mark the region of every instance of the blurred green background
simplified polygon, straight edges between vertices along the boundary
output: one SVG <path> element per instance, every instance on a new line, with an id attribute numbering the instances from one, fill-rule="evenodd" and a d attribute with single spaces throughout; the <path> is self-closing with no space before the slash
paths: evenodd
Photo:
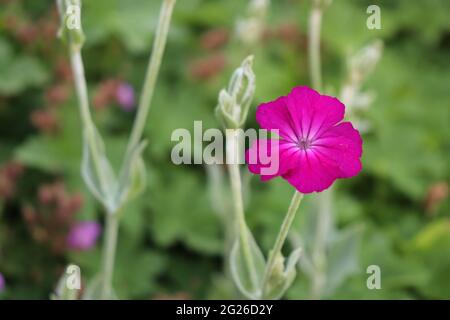
<path id="1" fill-rule="evenodd" d="M 323 78 L 327 92 L 338 92 L 346 75 L 347 56 L 377 38 L 384 41 L 383 57 L 364 85 L 377 97 L 364 115 L 371 128 L 364 136 L 363 172 L 355 178 L 337 182 L 333 202 L 334 219 L 339 230 L 360 225 L 362 231 L 346 251 L 349 267 L 343 279 L 322 298 L 379 299 L 450 299 L 450 207 L 448 197 L 450 142 L 450 2 L 446 0 L 334 1 L 324 14 L 322 37 Z M 248 53 L 254 53 L 257 84 L 254 105 L 286 94 L 296 85 L 309 84 L 307 48 L 307 23 L 311 2 L 304 0 L 273 0 L 267 14 L 263 38 L 249 52 L 236 39 L 236 21 L 245 18 L 248 1 L 239 0 L 179 0 L 176 6 L 165 55 L 145 134 L 150 143 L 144 153 L 149 176 L 147 190 L 124 213 L 120 229 L 114 285 L 119 298 L 144 299 L 167 298 L 199 299 L 236 297 L 236 293 L 224 273 L 222 254 L 224 250 L 224 226 L 210 195 L 211 181 L 202 165 L 175 166 L 170 159 L 172 131 L 177 128 L 193 129 L 193 120 L 202 120 L 204 128 L 219 126 L 214 116 L 218 91 L 226 85 L 233 70 Z M 79 264 L 85 282 L 98 272 L 101 255 L 101 238 L 91 250 L 71 250 L 66 244 L 67 232 L 76 221 L 93 220 L 103 223 L 103 214 L 98 204 L 87 191 L 80 176 L 81 143 L 80 122 L 66 50 L 56 37 L 59 22 L 54 1 L 0 0 L 0 272 L 6 281 L 0 299 L 47 299 L 68 262 Z M 117 83 L 130 83 L 139 94 L 149 56 L 161 0 L 84 0 L 82 22 L 87 39 L 83 52 L 92 110 L 97 124 L 105 139 L 110 157 L 117 164 L 120 160 L 135 113 L 122 107 L 112 98 Z M 258 178 L 246 175 L 247 221 L 265 252 L 270 248 L 289 202 L 293 187 L 280 178 L 263 184 Z M 308 297 L 309 283 L 301 271 L 285 298 L 303 299 Z M 368 30 L 366 9 L 372 3 L 381 7 L 382 30 Z M 377 264 L 381 269 L 382 290 L 368 290 L 366 267 Z M 304 221 L 316 195 L 309 195 L 295 223 L 294 234 L 308 233 Z M 45 201 L 45 191 L 58 194 L 54 201 Z M 252 107 L 248 127 L 257 127 Z"/>

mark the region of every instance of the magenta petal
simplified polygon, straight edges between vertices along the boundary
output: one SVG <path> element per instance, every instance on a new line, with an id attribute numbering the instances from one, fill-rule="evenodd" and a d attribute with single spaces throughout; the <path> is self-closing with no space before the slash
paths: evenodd
<path id="1" fill-rule="evenodd" d="M 286 173 L 291 169 L 295 167 L 299 160 L 300 154 L 300 149 L 293 143 L 289 141 L 270 139 L 272 140 L 261 139 L 254 142 L 250 149 L 247 150 L 246 155 L 246 161 L 248 164 L 249 171 L 255 174 L 260 174 L 263 182 Z"/>
<path id="2" fill-rule="evenodd" d="M 319 97 L 318 105 L 315 106 L 321 111 L 315 113 L 315 117 L 313 121 L 309 135 L 312 139 L 321 135 L 325 131 L 329 128 L 335 125 L 339 122 L 344 118 L 345 110 L 344 104 L 340 102 L 337 98 L 329 96 L 323 95 Z"/>
<path id="3" fill-rule="evenodd" d="M 338 163 L 339 171 L 338 178 L 348 178 L 357 175 L 362 169 L 360 158 L 362 154 L 362 140 L 358 131 L 354 129 L 350 122 L 345 122 L 327 130 L 320 138 L 315 141 L 314 151 Z"/>
<path id="4" fill-rule="evenodd" d="M 296 139 L 296 135 L 293 129 L 290 125 L 290 116 L 286 104 L 285 97 L 281 97 L 276 100 L 259 105 L 256 112 L 256 119 L 261 127 L 267 130 L 279 130 L 280 136 L 293 141 Z"/>
<path id="5" fill-rule="evenodd" d="M 345 110 L 345 106 L 336 98 L 324 95 L 321 95 L 313 89 L 304 86 L 300 86 L 293 89 L 286 99 L 288 108 L 296 129 L 299 135 L 313 139 L 322 132 L 334 125 L 343 119 Z"/>
<path id="6" fill-rule="evenodd" d="M 294 88 L 289 94 L 286 99 L 287 106 L 298 137 L 306 137 L 309 130 L 311 122 L 314 116 L 315 110 L 315 105 L 320 96 L 316 91 L 310 88 L 304 86 L 300 86 Z"/>
<path id="7" fill-rule="evenodd" d="M 321 156 L 310 151 L 307 152 L 302 152 L 299 165 L 287 173 L 283 177 L 300 192 L 307 194 L 307 193 L 318 192 L 325 190 L 335 181 L 337 177 L 336 172 L 340 172 L 335 162 L 328 158 Z"/>

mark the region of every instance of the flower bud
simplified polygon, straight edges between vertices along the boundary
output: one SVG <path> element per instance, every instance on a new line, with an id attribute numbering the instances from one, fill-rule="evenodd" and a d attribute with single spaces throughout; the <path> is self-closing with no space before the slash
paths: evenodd
<path id="1" fill-rule="evenodd" d="M 349 59 L 349 68 L 351 80 L 355 82 L 361 83 L 374 69 L 381 57 L 383 49 L 383 43 L 381 40 L 377 40 L 364 47 Z"/>
<path id="2" fill-rule="evenodd" d="M 227 89 L 222 89 L 219 94 L 218 101 L 218 105 L 216 109 L 216 113 L 218 117 L 223 124 L 225 128 L 239 128 L 244 124 L 254 95 L 255 87 L 255 76 L 252 69 L 253 56 L 248 56 L 242 63 L 240 67 L 235 70 L 231 78 Z"/>
<path id="3" fill-rule="evenodd" d="M 371 126 L 369 121 L 364 118 L 363 112 L 367 110 L 375 99 L 375 93 L 371 92 L 364 92 L 360 90 L 363 83 L 375 68 L 381 57 L 383 49 L 383 44 L 381 40 L 375 40 L 375 41 L 364 47 L 348 58 L 348 75 L 346 81 L 341 89 L 340 97 L 342 102 L 346 105 L 348 114 L 347 117 L 353 121 L 357 129 L 361 132 L 367 132 Z"/>

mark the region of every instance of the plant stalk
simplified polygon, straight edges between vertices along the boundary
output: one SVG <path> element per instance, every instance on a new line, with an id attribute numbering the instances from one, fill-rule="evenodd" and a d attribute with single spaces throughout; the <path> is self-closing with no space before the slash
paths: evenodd
<path id="1" fill-rule="evenodd" d="M 127 148 L 125 159 L 131 154 L 131 152 L 139 143 L 143 132 L 150 107 L 165 47 L 171 19 L 173 10 L 176 0 L 164 0 L 161 9 L 152 52 L 145 79 L 137 113 Z M 119 216 L 118 211 L 107 215 L 106 220 L 106 230 L 103 253 L 103 277 L 101 295 L 101 299 L 109 299 L 112 295 L 112 282 L 116 247 L 119 223 Z"/>
<path id="2" fill-rule="evenodd" d="M 119 214 L 106 214 L 106 220 L 104 244 L 103 254 L 102 269 L 102 277 L 100 299 L 105 300 L 111 299 L 113 295 L 112 292 L 112 284 L 114 268 L 115 255 L 117 242 L 117 238 L 119 225 Z"/>
<path id="3" fill-rule="evenodd" d="M 309 34 L 308 38 L 309 42 L 308 47 L 310 72 L 312 84 L 313 88 L 320 91 L 322 88 L 321 61 L 320 54 L 320 39 L 322 16 L 323 12 L 321 6 L 314 4 L 310 15 L 309 24 Z"/>
<path id="4" fill-rule="evenodd" d="M 332 210 L 332 201 L 333 187 L 321 193 L 318 198 L 319 201 L 318 206 L 318 218 L 312 255 L 312 262 L 314 266 L 314 269 L 312 277 L 311 299 L 320 299 L 327 281 L 326 274 L 327 268 L 326 245 L 326 238 L 331 226 Z"/>
<path id="5" fill-rule="evenodd" d="M 141 138 L 150 106 L 163 55 L 173 10 L 176 0 L 164 0 L 161 10 L 152 52 L 139 105 L 139 109 L 135 120 L 126 153 L 126 157 L 128 157 Z M 89 107 L 87 88 L 80 48 L 75 45 L 70 45 L 70 56 L 76 90 L 79 102 L 80 113 L 87 140 L 88 145 L 92 154 L 94 164 L 99 175 L 101 186 L 105 187 L 105 182 L 103 178 L 99 157 L 95 143 L 95 129 Z M 118 212 L 107 212 L 106 217 L 106 229 L 103 252 L 102 277 L 101 299 L 109 299 L 112 295 L 112 286 L 111 282 L 113 277 L 114 263 L 119 222 Z M 62 7 L 61 3 L 58 2 L 60 10 Z"/>
<path id="6" fill-rule="evenodd" d="M 79 47 L 74 47 L 70 46 L 70 54 L 71 66 L 73 74 L 77 96 L 78 97 L 81 120 L 83 127 L 83 133 L 84 137 L 87 141 L 86 142 L 92 156 L 93 162 L 95 169 L 98 174 L 100 183 L 102 190 L 106 190 L 107 188 L 105 179 L 102 173 L 101 163 L 95 139 L 95 129 L 89 107 L 89 102 L 88 97 L 86 80 L 84 70 L 84 66 L 81 53 Z"/>
<path id="7" fill-rule="evenodd" d="M 227 138 L 227 159 L 232 159 L 228 165 L 228 168 L 234 207 L 235 215 L 236 228 L 241 243 L 245 261 L 250 274 L 253 285 L 257 285 L 257 278 L 253 258 L 250 251 L 250 246 L 248 236 L 247 226 L 245 220 L 242 193 L 242 186 L 239 165 L 239 157 L 238 153 L 239 147 L 239 131 L 236 129 L 230 129 Z"/>
<path id="8" fill-rule="evenodd" d="M 295 191 L 290 203 L 289 207 L 279 231 L 272 250 L 270 251 L 269 258 L 266 269 L 263 281 L 262 287 L 264 292 L 269 280 L 272 271 L 275 265 L 276 261 L 276 257 L 280 254 L 288 234 L 297 212 L 302 199 L 303 199 L 303 194 L 297 191 Z"/>
<path id="9" fill-rule="evenodd" d="M 71 63 L 77 96 L 79 101 L 79 105 L 80 113 L 83 125 L 86 127 L 90 126 L 92 123 L 92 118 L 90 113 L 88 95 L 83 63 L 81 54 L 80 50 L 76 50 L 72 48 L 70 56 Z"/>
<path id="10" fill-rule="evenodd" d="M 166 44 L 173 10 L 176 0 L 164 0 L 161 9 L 159 17 L 158 25 L 153 45 L 153 49 L 148 66 L 142 91 L 139 102 L 138 110 L 129 140 L 127 148 L 127 155 L 138 145 L 142 136 L 154 93 L 156 82 L 159 72 Z"/>

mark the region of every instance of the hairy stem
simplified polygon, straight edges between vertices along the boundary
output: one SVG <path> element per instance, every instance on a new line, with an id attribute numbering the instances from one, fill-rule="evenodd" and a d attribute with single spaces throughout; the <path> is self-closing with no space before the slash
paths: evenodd
<path id="1" fill-rule="evenodd" d="M 255 287 L 257 284 L 257 277 L 253 259 L 250 250 L 247 227 L 245 220 L 243 203 L 242 192 L 242 186 L 239 165 L 239 156 L 238 152 L 240 143 L 239 138 L 239 130 L 229 130 L 229 134 L 227 136 L 227 159 L 232 159 L 228 165 L 235 215 L 236 228 L 241 243 L 245 261 L 253 284 Z"/>
<path id="2" fill-rule="evenodd" d="M 134 148 L 139 142 L 144 128 L 155 86 L 163 55 L 173 10 L 176 0 L 164 0 L 161 10 L 152 53 L 144 84 L 138 112 L 133 127 L 125 157 L 129 156 Z M 102 173 L 102 169 L 95 138 L 96 130 L 90 113 L 86 82 L 81 54 L 80 50 L 81 46 L 71 43 L 69 46 L 71 63 L 74 76 L 76 90 L 79 102 L 80 113 L 88 145 L 92 154 L 94 165 L 99 177 L 102 188 L 106 190 L 105 180 Z M 102 285 L 100 299 L 107 299 L 111 297 L 113 272 L 119 222 L 118 212 L 107 212 L 106 219 L 106 229 L 103 252 L 102 275 Z M 57 2 L 63 22 L 64 7 L 62 1 Z"/>
<path id="3" fill-rule="evenodd" d="M 70 58 L 74 79 L 76 91 L 79 102 L 79 107 L 83 125 L 88 126 L 92 123 L 92 119 L 89 108 L 89 103 L 88 98 L 86 81 L 85 76 L 83 63 L 80 50 L 71 50 Z"/>
<path id="4" fill-rule="evenodd" d="M 276 262 L 276 257 L 280 254 L 288 234 L 297 212 L 300 204 L 303 197 L 303 194 L 297 191 L 295 191 L 288 209 L 274 244 L 273 248 L 270 253 L 263 281 L 263 293 L 267 285 Z"/>
<path id="5" fill-rule="evenodd" d="M 105 180 L 102 173 L 102 169 L 95 139 L 95 128 L 89 108 L 89 102 L 83 61 L 81 54 L 81 46 L 69 44 L 71 66 L 74 79 L 76 92 L 79 103 L 79 109 L 85 137 L 88 147 L 92 155 L 94 166 L 99 178 L 102 189 L 106 189 Z M 110 212 L 106 213 L 106 227 L 105 242 L 103 254 L 103 276 L 101 296 L 100 298 L 105 299 L 110 297 L 111 289 L 111 281 L 113 269 L 118 223 L 116 215 Z M 59 8 L 62 7 L 61 2 L 59 2 Z"/>
<path id="6" fill-rule="evenodd" d="M 70 53 L 71 66 L 74 78 L 76 92 L 78 97 L 80 114 L 83 127 L 83 133 L 85 136 L 86 142 L 92 156 L 95 169 L 98 174 L 101 186 L 104 191 L 106 188 L 106 182 L 103 176 L 100 160 L 100 155 L 98 154 L 98 150 L 96 146 L 94 127 L 92 117 L 90 112 L 86 80 L 84 71 L 84 67 L 80 50 L 72 47 Z"/>
<path id="7" fill-rule="evenodd" d="M 311 77 L 312 85 L 316 90 L 322 90 L 321 60 L 320 55 L 320 36 L 321 30 L 322 12 L 322 8 L 317 5 L 313 5 L 309 21 L 309 35 L 308 39 L 309 43 L 308 46 L 310 73 Z"/>
<path id="8" fill-rule="evenodd" d="M 326 238 L 331 226 L 332 210 L 332 195 L 333 189 L 331 188 L 326 190 L 319 195 L 318 212 L 317 224 L 315 234 L 315 240 L 312 255 L 312 260 L 314 267 L 312 279 L 311 295 L 311 299 L 320 299 L 327 281 L 326 276 L 327 265 L 326 248 Z"/>
<path id="9" fill-rule="evenodd" d="M 134 147 L 138 144 L 141 138 L 150 108 L 153 95 L 164 52 L 171 19 L 173 10 L 176 0 L 164 0 L 160 13 L 156 34 L 154 39 L 153 50 L 150 59 L 140 99 L 136 117 L 128 144 L 127 151 L 128 155 Z"/>
<path id="10" fill-rule="evenodd" d="M 137 146 L 142 135 L 150 107 L 152 98 L 162 59 L 169 29 L 172 13 L 176 0 L 164 0 L 163 4 L 161 9 L 152 52 L 139 104 L 138 112 L 136 116 L 129 142 L 127 148 L 125 159 L 130 155 L 132 150 Z M 103 254 L 103 277 L 101 293 L 101 299 L 109 299 L 112 295 L 112 282 L 116 247 L 119 223 L 119 213 L 115 212 L 107 215 L 106 222 L 106 230 Z"/>
<path id="11" fill-rule="evenodd" d="M 103 300 L 111 299 L 113 295 L 112 292 L 112 282 L 114 267 L 115 254 L 116 250 L 117 238 L 119 223 L 119 219 L 118 214 L 106 214 L 106 220 L 104 244 L 103 252 L 102 271 L 102 277 L 100 299 Z"/>

